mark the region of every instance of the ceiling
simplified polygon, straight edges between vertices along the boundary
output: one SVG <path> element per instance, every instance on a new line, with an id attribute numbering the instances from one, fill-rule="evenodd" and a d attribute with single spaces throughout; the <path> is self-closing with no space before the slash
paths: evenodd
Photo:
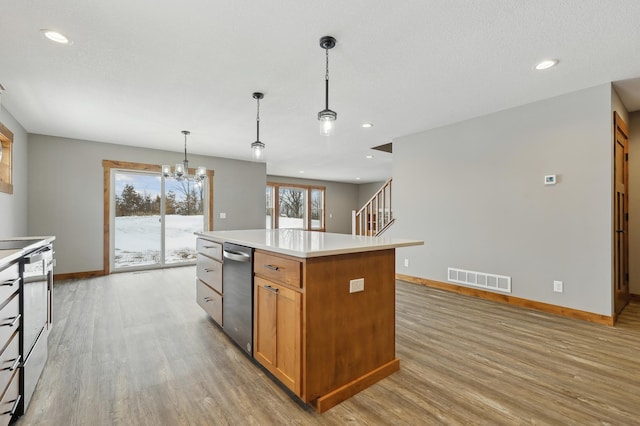
<path id="1" fill-rule="evenodd" d="M 210 0 L 154 1 L 0 0 L 0 83 L 6 88 L 1 103 L 30 133 L 42 134 L 175 151 L 183 150 L 182 129 L 190 130 L 189 153 L 250 160 L 250 145 L 255 139 L 256 102 L 251 93 L 262 90 L 260 140 L 266 144 L 268 174 L 357 183 L 380 181 L 391 176 L 391 154 L 370 150 L 397 137 L 613 81 L 630 111 L 640 108 L 640 0 L 441 0 L 437 1 L 343 0 L 214 1 Z M 323 108 L 325 54 L 318 41 L 323 35 L 335 36 L 338 45 L 330 51 L 330 107 L 338 113 L 336 135 L 328 138 L 320 135 L 316 115 Z M 43 38 L 40 29 L 57 29 L 72 39 L 73 45 L 58 45 Z M 544 58 L 559 58 L 559 65 L 547 71 L 534 71 L 533 66 Z M 366 121 L 375 124 L 370 129 L 360 127 Z"/>

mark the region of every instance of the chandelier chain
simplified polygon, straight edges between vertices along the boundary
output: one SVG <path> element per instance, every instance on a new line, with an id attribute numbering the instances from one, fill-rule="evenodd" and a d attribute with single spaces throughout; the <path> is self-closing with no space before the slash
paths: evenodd
<path id="1" fill-rule="evenodd" d="M 325 49 L 326 55 L 326 67 L 325 80 L 329 81 L 329 49 L 327 48 Z"/>

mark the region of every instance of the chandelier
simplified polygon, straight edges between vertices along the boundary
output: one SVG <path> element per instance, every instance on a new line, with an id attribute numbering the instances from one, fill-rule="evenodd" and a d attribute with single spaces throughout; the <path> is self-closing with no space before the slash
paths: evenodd
<path id="1" fill-rule="evenodd" d="M 197 182 L 201 182 L 207 177 L 206 167 L 202 166 L 197 167 L 195 175 L 189 175 L 189 172 L 187 156 L 187 137 L 191 132 L 187 130 L 182 130 L 181 132 L 184 136 L 184 160 L 180 163 L 176 163 L 172 174 L 170 165 L 162 165 L 162 175 L 166 178 L 172 178 L 179 181 L 184 180 L 191 180 Z"/>

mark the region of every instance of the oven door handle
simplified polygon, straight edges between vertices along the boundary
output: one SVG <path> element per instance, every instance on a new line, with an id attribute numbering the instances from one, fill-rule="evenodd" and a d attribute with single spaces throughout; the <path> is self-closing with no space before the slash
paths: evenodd
<path id="1" fill-rule="evenodd" d="M 42 261 L 44 258 L 44 256 L 47 252 L 53 250 L 49 247 L 46 247 L 42 249 L 26 256 L 24 258 L 26 264 L 33 264 Z"/>

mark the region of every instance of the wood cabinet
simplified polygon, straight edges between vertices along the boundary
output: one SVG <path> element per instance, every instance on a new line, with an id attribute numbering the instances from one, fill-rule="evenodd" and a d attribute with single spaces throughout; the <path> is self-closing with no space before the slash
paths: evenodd
<path id="1" fill-rule="evenodd" d="M 196 276 L 196 296 L 197 302 L 213 319 L 217 323 L 221 326 L 223 325 L 223 311 L 222 302 L 223 296 L 222 263 L 222 244 L 202 238 L 198 238 L 196 244 L 198 253 L 197 257 Z"/>
<path id="2" fill-rule="evenodd" d="M 254 358 L 297 395 L 301 396 L 301 331 L 302 313 L 301 304 L 302 296 L 300 292 L 281 284 L 256 276 L 254 280 L 255 295 L 254 300 L 255 318 L 254 335 Z"/>
<path id="3" fill-rule="evenodd" d="M 399 369 L 399 362 L 395 355 L 395 251 L 391 249 L 369 252 L 302 258 L 256 250 L 254 257 L 254 358 L 304 401 L 314 406 L 319 412 L 323 412 Z M 350 282 L 354 279 L 364 279 L 364 291 L 350 293 Z"/>

